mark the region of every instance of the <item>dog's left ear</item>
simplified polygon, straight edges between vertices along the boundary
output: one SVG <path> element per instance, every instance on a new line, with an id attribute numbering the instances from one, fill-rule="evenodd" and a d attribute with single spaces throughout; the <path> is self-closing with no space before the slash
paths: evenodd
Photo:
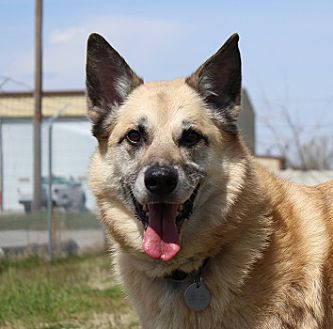
<path id="1" fill-rule="evenodd" d="M 93 135 L 99 139 L 105 138 L 106 131 L 105 127 L 111 120 L 116 110 L 124 101 L 133 89 L 143 83 L 143 80 L 136 75 L 126 62 L 110 44 L 100 35 L 94 33 L 89 36 L 87 47 L 86 82 L 88 101 L 88 115 L 93 124 Z"/>
<path id="2" fill-rule="evenodd" d="M 194 72 L 191 76 L 186 79 L 187 84 L 193 88 L 199 93 L 206 103 L 214 112 L 220 122 L 222 122 L 223 128 L 230 132 L 235 133 L 237 130 L 237 121 L 240 109 L 241 93 L 241 60 L 238 45 L 239 38 L 238 34 L 233 34 L 218 51 Z"/>

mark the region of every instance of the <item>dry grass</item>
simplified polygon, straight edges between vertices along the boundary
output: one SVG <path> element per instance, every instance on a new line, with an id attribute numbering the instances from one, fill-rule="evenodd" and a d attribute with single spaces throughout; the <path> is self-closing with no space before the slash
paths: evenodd
<path id="1" fill-rule="evenodd" d="M 2 214 L 0 217 L 0 230 L 48 230 L 47 217 L 47 211 L 39 211 L 41 212 L 26 214 L 19 213 L 7 214 Z M 55 217 L 58 221 L 58 225 L 59 225 L 64 229 L 70 230 L 73 229 L 100 229 L 101 227 L 97 219 L 96 220 L 96 215 L 90 212 L 81 213 L 61 212 L 58 208 L 55 211 Z"/>
<path id="2" fill-rule="evenodd" d="M 76 328 L 89 329 L 112 329 L 139 328 L 136 316 L 130 307 L 121 288 L 115 281 L 111 273 L 110 258 L 106 255 L 99 255 L 82 258 L 74 257 L 58 261 L 51 264 L 35 257 L 17 261 L 0 261 L 0 329 L 72 329 Z"/>

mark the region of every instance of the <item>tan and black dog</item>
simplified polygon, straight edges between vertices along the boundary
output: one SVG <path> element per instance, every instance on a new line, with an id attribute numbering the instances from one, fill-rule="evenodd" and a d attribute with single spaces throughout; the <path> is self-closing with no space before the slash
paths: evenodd
<path id="1" fill-rule="evenodd" d="M 142 329 L 333 329 L 333 270 L 332 238 L 333 234 L 333 182 L 313 187 L 294 185 L 277 178 L 259 166 L 244 146 L 238 132 L 237 123 L 241 98 L 241 64 L 237 34 L 231 36 L 221 49 L 188 77 L 172 81 L 144 83 L 131 69 L 120 55 L 100 35 L 92 34 L 88 42 L 87 65 L 87 91 L 89 107 L 88 113 L 99 145 L 92 159 L 90 171 L 90 185 L 96 197 L 101 219 L 107 231 L 114 241 L 114 257 L 120 277 L 139 316 Z"/>

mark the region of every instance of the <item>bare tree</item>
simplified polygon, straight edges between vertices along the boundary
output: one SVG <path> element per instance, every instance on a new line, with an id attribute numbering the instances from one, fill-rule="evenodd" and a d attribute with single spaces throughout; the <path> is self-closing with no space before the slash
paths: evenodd
<path id="1" fill-rule="evenodd" d="M 288 110 L 285 106 L 280 106 L 280 110 L 278 116 L 283 119 L 284 125 L 284 129 L 282 133 L 270 115 L 261 118 L 261 120 L 272 136 L 274 141 L 271 146 L 278 150 L 281 156 L 285 158 L 287 167 L 289 168 L 303 170 L 327 170 L 333 168 L 333 136 L 318 134 L 318 129 L 312 129 L 312 134 L 304 130 L 302 126 L 293 118 Z M 270 103 L 266 107 L 269 113 L 272 114 Z M 276 119 L 276 110 L 274 116 Z"/>
<path id="2" fill-rule="evenodd" d="M 302 145 L 303 153 L 305 157 L 305 163 L 306 167 L 304 169 L 310 170 L 311 169 L 321 170 L 332 169 L 333 157 L 333 146 L 332 139 L 327 136 L 319 136 L 317 137 L 312 137 L 310 141 Z"/>

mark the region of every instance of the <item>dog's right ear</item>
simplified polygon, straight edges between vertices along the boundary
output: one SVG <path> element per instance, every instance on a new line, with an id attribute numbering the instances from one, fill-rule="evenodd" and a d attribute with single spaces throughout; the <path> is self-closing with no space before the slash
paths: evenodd
<path id="1" fill-rule="evenodd" d="M 106 138 L 107 126 L 114 115 L 117 108 L 121 105 L 132 90 L 144 82 L 138 77 L 116 50 L 112 48 L 108 42 L 100 35 L 94 33 L 89 36 L 87 48 L 86 79 L 86 84 L 88 100 L 88 115 L 93 124 L 93 135 L 99 139 Z"/>

